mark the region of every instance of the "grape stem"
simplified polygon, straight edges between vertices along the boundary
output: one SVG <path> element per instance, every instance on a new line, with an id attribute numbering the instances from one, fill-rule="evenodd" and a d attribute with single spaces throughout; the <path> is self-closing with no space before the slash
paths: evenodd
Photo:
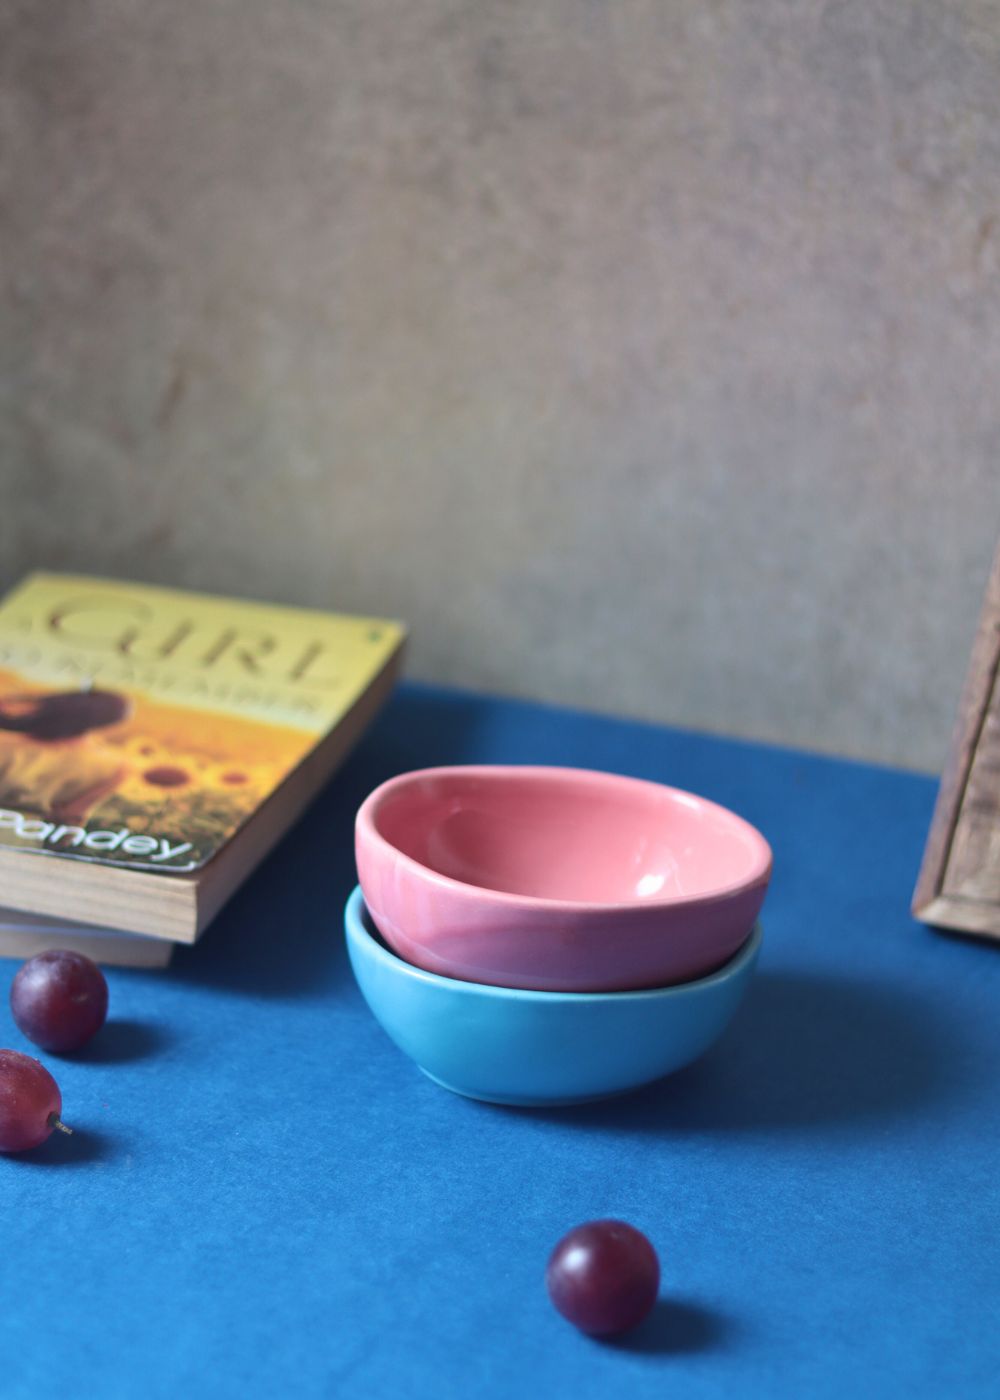
<path id="1" fill-rule="evenodd" d="M 72 1135 L 74 1130 L 61 1121 L 58 1115 L 53 1112 L 49 1117 L 48 1124 L 51 1129 L 60 1131 L 65 1134 Z"/>

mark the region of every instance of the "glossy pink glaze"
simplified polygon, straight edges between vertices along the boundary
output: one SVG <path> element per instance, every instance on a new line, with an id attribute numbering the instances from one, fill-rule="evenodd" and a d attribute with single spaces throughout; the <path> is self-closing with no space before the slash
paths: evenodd
<path id="1" fill-rule="evenodd" d="M 408 961 L 427 970 L 465 980 L 539 990 L 602 991 L 668 985 L 703 975 L 725 963 L 747 938 L 763 902 L 771 872 L 771 848 L 758 831 L 729 810 L 694 795 L 641 780 L 584 770 L 531 767 L 452 767 L 406 773 L 378 787 L 361 806 L 356 823 L 356 853 L 361 888 L 375 924 L 391 947 Z"/>

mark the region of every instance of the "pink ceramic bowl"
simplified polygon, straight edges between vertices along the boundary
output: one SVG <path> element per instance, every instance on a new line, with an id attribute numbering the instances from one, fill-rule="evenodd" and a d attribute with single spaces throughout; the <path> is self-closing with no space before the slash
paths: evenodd
<path id="1" fill-rule="evenodd" d="M 444 976 L 507 987 L 556 991 L 605 991 L 665 986 L 702 976 L 723 965 L 748 937 L 762 905 L 772 868 L 771 848 L 758 831 L 732 812 L 700 797 L 646 781 L 598 772 L 546 767 L 471 766 L 430 769 L 403 774 L 379 786 L 360 807 L 356 825 L 356 855 L 361 887 L 370 913 L 387 943 L 409 963 Z"/>

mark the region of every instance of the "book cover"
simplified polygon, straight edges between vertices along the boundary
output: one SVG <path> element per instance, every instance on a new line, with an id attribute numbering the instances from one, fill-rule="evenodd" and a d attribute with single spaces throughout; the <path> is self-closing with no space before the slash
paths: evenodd
<path id="1" fill-rule="evenodd" d="M 398 622 L 253 603 L 96 578 L 40 573 L 32 575 L 0 603 L 0 846 L 32 855 L 173 875 L 192 875 L 213 858 L 365 693 L 403 644 L 404 629 Z"/>

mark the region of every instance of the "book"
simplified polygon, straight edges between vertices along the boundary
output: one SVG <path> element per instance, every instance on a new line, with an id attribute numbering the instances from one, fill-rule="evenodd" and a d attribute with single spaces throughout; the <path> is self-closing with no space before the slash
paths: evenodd
<path id="1" fill-rule="evenodd" d="M 86 941 L 152 960 L 146 939 L 192 943 L 331 775 L 388 695 L 399 667 L 406 634 L 401 622 L 248 602 L 76 575 L 35 573 L 0 602 L 0 884 L 6 909 L 0 912 L 0 953 L 33 937 L 48 938 L 51 930 Z M 18 915 L 44 917 L 32 931 Z"/>
<path id="2" fill-rule="evenodd" d="M 134 934 L 123 930 L 98 928 L 52 917 L 0 909 L 0 957 L 26 959 L 50 948 L 80 952 L 100 964 L 152 969 L 160 969 L 169 966 L 177 943 L 155 936 Z"/>

